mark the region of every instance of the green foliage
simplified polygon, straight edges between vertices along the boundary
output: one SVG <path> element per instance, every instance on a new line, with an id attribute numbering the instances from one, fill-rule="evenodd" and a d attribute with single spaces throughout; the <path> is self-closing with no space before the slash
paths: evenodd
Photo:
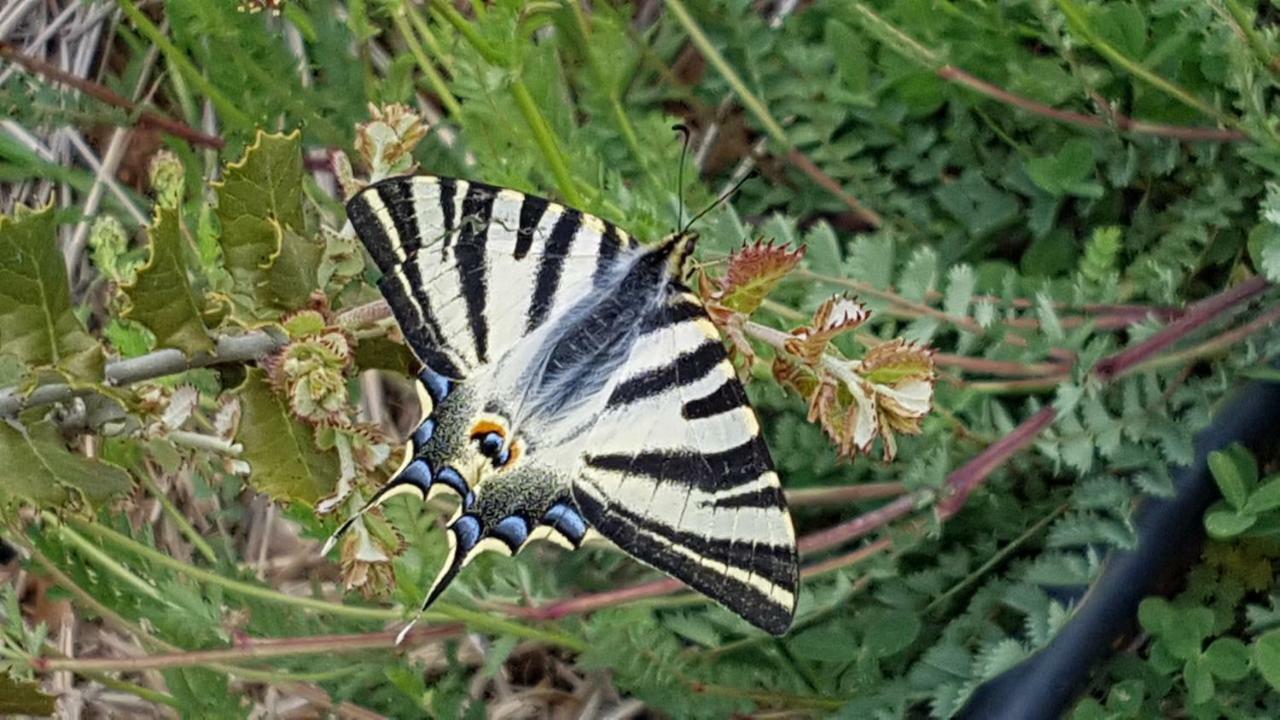
<path id="1" fill-rule="evenodd" d="M 33 368 L 51 367 L 75 377 L 90 380 L 100 377 L 103 358 L 99 344 L 85 329 L 73 312 L 64 261 L 55 244 L 55 227 L 54 212 L 51 206 L 37 212 L 20 207 L 15 217 L 0 217 L 0 344 L 1 352 Z"/>
<path id="2" fill-rule="evenodd" d="M 243 386 L 238 392 L 242 413 L 237 439 L 244 447 L 244 458 L 254 470 L 250 480 L 256 489 L 279 501 L 300 500 L 311 505 L 332 491 L 338 468 L 337 460 L 333 452 L 322 452 L 317 449 L 313 430 L 293 417 L 286 400 L 274 392 L 261 371 L 250 370 Z"/>
<path id="3" fill-rule="evenodd" d="M 95 504 L 129 489 L 131 484 L 128 474 L 118 467 L 106 462 L 92 460 L 68 451 L 57 427 L 50 421 L 43 421 L 23 427 L 15 427 L 7 423 L 0 423 L 0 466 L 4 481 L 0 483 L 0 511 L 12 509 L 22 503 L 30 503 L 41 506 L 57 506 L 85 501 Z"/>
<path id="4" fill-rule="evenodd" d="M 154 336 L 157 347 L 171 347 L 189 354 L 212 351 L 213 346 L 203 322 L 187 276 L 187 269 L 182 254 L 180 216 L 175 210 L 160 209 L 148 234 L 150 241 L 150 257 L 146 264 L 137 270 L 136 279 L 124 290 L 132 305 L 121 316 L 142 325 Z"/>
<path id="5" fill-rule="evenodd" d="M 249 322 L 259 315 L 269 317 L 282 311 L 300 306 L 317 286 L 316 270 L 324 247 L 319 242 L 299 235 L 304 229 L 302 201 L 302 164 L 300 134 L 296 132 L 289 135 L 275 135 L 260 133 L 241 161 L 229 165 L 223 181 L 217 185 L 217 215 L 221 228 L 220 242 L 225 264 L 234 284 L 221 289 L 237 309 L 245 313 Z"/>
<path id="6" fill-rule="evenodd" d="M 56 698 L 41 692 L 38 684 L 30 681 L 19 681 L 11 677 L 6 673 L 0 671 L 0 713 L 11 715 L 53 716 L 55 709 Z"/>

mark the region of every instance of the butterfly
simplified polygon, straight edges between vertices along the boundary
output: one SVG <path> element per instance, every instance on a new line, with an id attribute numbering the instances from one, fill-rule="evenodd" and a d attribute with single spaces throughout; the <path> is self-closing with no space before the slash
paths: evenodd
<path id="1" fill-rule="evenodd" d="M 326 552 L 360 515 L 394 496 L 409 495 L 424 501 L 446 490 L 460 498 L 459 510 L 447 524 L 449 553 L 422 606 L 424 611 L 478 553 L 489 550 L 511 555 L 538 538 L 575 549 L 597 533 L 637 559 L 679 579 L 765 631 L 781 635 L 792 625 L 799 577 L 794 529 L 759 425 L 720 338 L 700 300 L 681 280 L 697 234 L 682 231 L 647 247 L 608 221 L 543 198 L 476 182 L 437 176 L 402 176 L 376 182 L 349 199 L 346 213 L 382 275 L 378 285 L 422 369 L 418 377 L 424 417 L 410 436 L 401 468 L 330 540 Z"/>

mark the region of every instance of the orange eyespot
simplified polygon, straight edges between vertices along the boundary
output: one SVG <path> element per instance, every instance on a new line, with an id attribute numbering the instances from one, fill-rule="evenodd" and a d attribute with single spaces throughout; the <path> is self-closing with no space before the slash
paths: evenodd
<path id="1" fill-rule="evenodd" d="M 509 467 L 515 465 L 523 453 L 523 442 L 516 438 L 511 444 L 509 450 L 509 455 L 502 467 Z"/>
<path id="2" fill-rule="evenodd" d="M 496 422 L 489 420 L 479 420 L 471 430 L 471 439 L 477 439 L 489 433 L 495 433 L 504 439 L 507 437 L 507 431 L 504 426 Z"/>
<path id="3" fill-rule="evenodd" d="M 491 458 L 494 468 L 506 468 L 516 462 L 523 452 L 523 444 L 517 439 L 509 439 L 508 430 L 502 423 L 491 420 L 478 420 L 472 429 L 470 437 L 474 441 L 478 442 L 481 455 Z"/>

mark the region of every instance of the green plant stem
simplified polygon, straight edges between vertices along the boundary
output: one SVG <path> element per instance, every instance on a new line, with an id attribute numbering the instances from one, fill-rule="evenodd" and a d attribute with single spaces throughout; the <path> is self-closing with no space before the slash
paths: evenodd
<path id="1" fill-rule="evenodd" d="M 160 503 L 162 508 L 179 530 L 182 535 L 193 545 L 208 562 L 216 564 L 218 560 L 217 556 L 211 545 L 203 538 L 187 518 L 173 503 L 166 493 L 159 486 L 149 469 L 137 474 L 141 479 L 143 484 L 156 500 Z"/>
<path id="2" fill-rule="evenodd" d="M 435 36 L 426 20 L 414 2 L 402 2 L 400 8 L 406 12 L 418 36 L 437 59 L 446 72 L 453 72 L 449 57 Z"/>
<path id="3" fill-rule="evenodd" d="M 249 131 L 253 130 L 255 124 L 251 117 L 242 111 L 207 79 L 195 66 L 136 6 L 132 0 L 119 0 L 119 6 L 134 24 L 142 35 L 159 48 L 167 60 L 177 71 L 182 73 L 190 83 L 211 100 L 225 119 L 240 130 Z"/>
<path id="4" fill-rule="evenodd" d="M 116 629 L 131 635 L 144 647 L 170 653 L 181 652 L 181 648 L 152 635 L 143 628 L 120 615 L 99 601 L 76 583 L 31 543 L 20 539 L 24 537 L 21 527 L 11 526 L 10 540 L 26 549 L 31 557 L 56 584 L 71 593 L 78 601 Z M 249 680 L 265 682 L 273 682 L 277 679 L 274 673 L 248 669 L 229 665 L 215 665 L 214 669 Z"/>
<path id="5" fill-rule="evenodd" d="M 79 674 L 107 688 L 133 695 L 139 698 L 157 705 L 164 705 L 180 711 L 185 706 L 170 694 L 158 691 L 130 682 L 117 679 L 100 672 L 84 671 Z"/>
<path id="6" fill-rule="evenodd" d="M 458 101 L 449 89 L 443 78 L 427 56 L 422 47 L 417 34 L 407 19 L 403 9 L 392 13 L 392 18 L 395 25 L 426 79 L 428 84 L 437 96 L 449 115 L 455 118 L 460 117 L 462 109 Z"/>
<path id="7" fill-rule="evenodd" d="M 706 35 L 687 9 L 681 0 L 666 0 L 666 6 L 689 35 L 690 40 L 706 60 L 717 70 L 747 109 L 758 121 L 772 140 L 784 150 L 790 149 L 792 145 L 780 124 L 772 117 L 764 103 L 750 91 L 742 79 Z"/>
<path id="8" fill-rule="evenodd" d="M 1225 8 L 1237 30 L 1245 39 L 1259 63 L 1273 75 L 1277 75 L 1280 70 L 1280 58 L 1272 54 L 1263 37 L 1254 26 L 1255 20 L 1238 0 L 1220 0 Z"/>
<path id="9" fill-rule="evenodd" d="M 1009 91 L 946 62 L 942 57 L 861 3 L 847 5 L 864 28 L 887 46 L 946 80 L 1012 107 L 1059 122 L 1097 130 L 1113 128 L 1126 132 L 1153 135 L 1194 142 L 1208 141 L 1230 142 L 1250 139 L 1246 133 L 1237 129 L 1226 130 L 1208 127 L 1187 127 L 1142 121 L 1111 111 L 1104 117 L 1059 109 L 1033 99 Z M 998 128 L 992 127 L 999 134 L 1004 134 Z"/>
<path id="10" fill-rule="evenodd" d="M 343 605 L 313 598 L 290 595 L 246 582 L 225 577 L 214 572 L 190 565 L 147 546 L 127 536 L 100 524 L 71 520 L 79 530 L 100 540 L 149 561 L 204 582 L 216 585 L 240 595 L 325 613 L 357 619 L 380 621 L 391 621 L 403 619 L 403 613 L 394 610 Z"/>
<path id="11" fill-rule="evenodd" d="M 431 8 L 453 26 L 481 56 L 486 62 L 499 67 L 510 67 L 507 58 L 487 42 L 465 17 L 461 15 L 448 0 L 430 0 Z"/>
<path id="12" fill-rule="evenodd" d="M 1151 71 L 1118 50 L 1093 30 L 1083 9 L 1073 0 L 1054 0 L 1066 17 L 1070 28 L 1103 56 L 1132 75 L 1188 106 L 1230 127 L 1241 129 L 1236 120 L 1201 100 L 1185 89 Z"/>
<path id="13" fill-rule="evenodd" d="M 787 504 L 791 507 L 803 507 L 854 503 L 900 496 L 906 491 L 903 482 L 884 482 L 824 487 L 806 488 L 786 491 Z"/>
<path id="14" fill-rule="evenodd" d="M 649 171 L 646 155 L 642 151 L 636 131 L 625 111 L 621 101 L 620 88 L 607 86 L 606 76 L 595 53 L 591 51 L 590 38 L 590 28 L 580 2 L 572 0 L 570 6 L 574 20 L 573 27 L 577 35 L 577 40 L 593 80 L 597 86 L 605 89 L 609 104 L 611 117 L 638 165 L 642 170 Z"/>
<path id="15" fill-rule="evenodd" d="M 45 522 L 53 526 L 58 534 L 79 552 L 137 591 L 155 601 L 164 602 L 164 598 L 156 588 L 138 576 L 100 548 L 60 521 L 51 513 L 45 511 L 42 515 Z"/>
<path id="16" fill-rule="evenodd" d="M 564 199 L 569 205 L 582 206 L 584 202 L 571 176 L 566 159 L 557 144 L 549 124 L 539 110 L 528 89 L 521 79 L 514 78 L 511 85 L 511 93 L 519 110 L 533 133 L 535 142 L 549 165 Z"/>
<path id="17" fill-rule="evenodd" d="M 237 580 L 182 562 L 100 524 L 72 521 L 84 532 L 148 560 L 207 583 L 213 584 L 240 595 L 328 614 L 366 620 L 397 621 L 406 619 L 404 612 L 399 610 L 353 606 L 313 598 L 290 595 L 247 582 Z M 504 634 L 564 647 L 578 651 L 585 649 L 585 644 L 576 638 L 554 631 L 528 627 L 507 619 L 495 617 L 483 612 L 441 602 L 424 615 L 429 619 L 446 618 L 462 622 L 475 629 L 496 634 Z"/>
<path id="18" fill-rule="evenodd" d="M 941 606 L 965 588 L 969 586 L 988 573 L 1025 543 L 1042 532 L 1054 520 L 1062 515 L 1070 506 L 1064 503 L 1038 521 L 995 553 L 981 566 L 959 581 L 942 594 L 938 596 L 921 611 L 921 615 L 926 615 Z"/>
<path id="19" fill-rule="evenodd" d="M 584 203 L 570 172 L 566 158 L 557 143 L 551 127 L 538 108 L 526 84 L 508 59 L 484 39 L 471 23 L 464 18 L 452 5 L 444 0 L 432 0 L 431 7 L 461 34 L 485 61 L 511 73 L 510 92 L 519 111 L 532 132 L 535 142 L 551 170 L 564 199 L 569 205 L 580 206 Z"/>
<path id="20" fill-rule="evenodd" d="M 388 631 L 375 633 L 312 636 L 292 638 L 252 638 L 238 641 L 234 647 L 206 650 L 187 651 L 129 657 L 87 658 L 42 658 L 34 660 L 33 667 L 43 672 L 69 671 L 82 673 L 111 671 L 126 672 L 196 666 L 210 666 L 227 662 L 265 659 L 303 655 L 336 654 L 394 648 L 397 632 Z M 456 636 L 465 630 L 459 623 L 420 629 L 412 633 L 414 641 L 438 640 Z"/>

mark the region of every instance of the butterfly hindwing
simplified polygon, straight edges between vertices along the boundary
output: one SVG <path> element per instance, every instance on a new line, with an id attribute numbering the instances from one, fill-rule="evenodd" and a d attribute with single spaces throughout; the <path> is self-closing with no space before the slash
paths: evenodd
<path id="1" fill-rule="evenodd" d="M 694 295 L 675 292 L 668 303 L 650 317 L 609 398 L 608 406 L 593 430 L 573 494 L 584 517 L 597 530 L 632 555 L 684 581 L 765 630 L 779 635 L 792 624 L 798 579 L 794 533 L 776 473 L 759 432 L 759 426 L 716 331 Z"/>

